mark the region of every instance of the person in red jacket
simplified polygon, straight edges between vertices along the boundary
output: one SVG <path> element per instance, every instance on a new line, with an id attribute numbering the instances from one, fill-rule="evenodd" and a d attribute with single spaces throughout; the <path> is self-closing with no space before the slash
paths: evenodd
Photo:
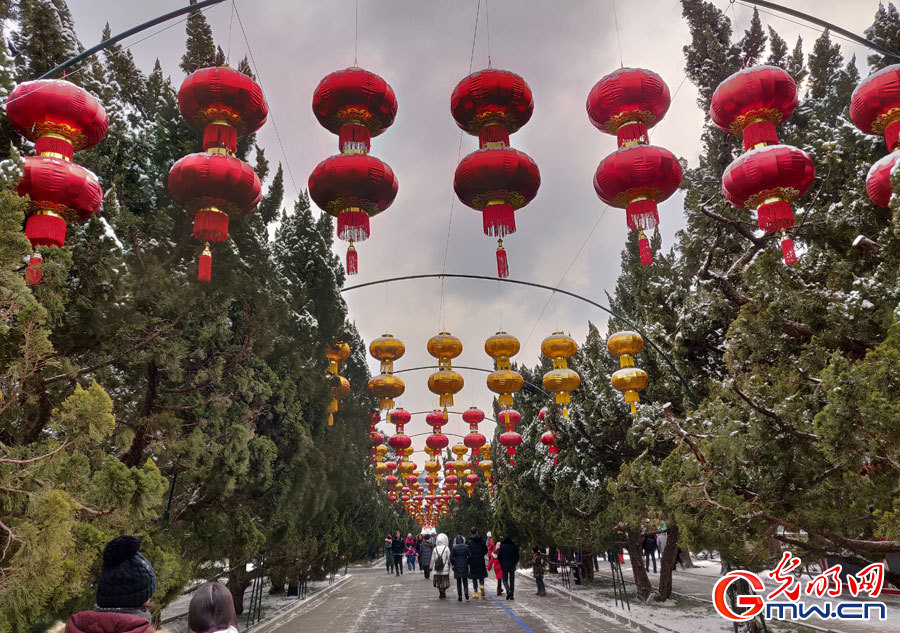
<path id="1" fill-rule="evenodd" d="M 156 590 L 157 582 L 153 568 L 147 559 L 139 553 L 141 541 L 133 536 L 119 536 L 108 543 L 104 549 L 101 571 L 96 593 L 96 605 L 94 609 L 73 614 L 67 621 L 65 633 L 153 633 L 150 613 L 146 607 Z"/>
<path id="2" fill-rule="evenodd" d="M 500 543 L 496 542 L 489 549 L 489 560 L 487 570 L 493 570 L 497 583 L 497 596 L 503 596 L 502 577 L 502 570 L 498 559 L 498 555 Z"/>

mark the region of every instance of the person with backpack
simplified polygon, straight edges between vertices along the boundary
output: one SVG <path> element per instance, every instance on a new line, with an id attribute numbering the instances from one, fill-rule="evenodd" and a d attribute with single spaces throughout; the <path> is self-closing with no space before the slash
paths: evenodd
<path id="1" fill-rule="evenodd" d="M 440 599 L 446 599 L 446 591 L 450 585 L 449 579 L 450 569 L 450 549 L 448 543 L 448 538 L 446 534 L 442 533 L 437 536 L 436 545 L 432 553 L 431 560 L 431 570 L 434 576 L 433 586 L 438 589 Z"/>
<path id="2" fill-rule="evenodd" d="M 473 527 L 471 530 L 471 535 L 467 543 L 470 553 L 469 576 L 473 583 L 473 598 L 477 599 L 479 596 L 479 583 L 480 585 L 481 597 L 485 598 L 484 582 L 487 575 L 485 557 L 488 551 L 483 538 L 479 534 L 477 528 Z"/>
<path id="3" fill-rule="evenodd" d="M 465 595 L 465 599 L 469 601 L 468 584 L 468 579 L 469 565 L 471 558 L 471 553 L 462 536 L 463 535 L 457 535 L 453 546 L 450 553 L 450 559 L 456 581 L 458 601 L 462 601 L 463 594 Z"/>
<path id="4" fill-rule="evenodd" d="M 430 566 L 435 545 L 430 535 L 423 540 L 421 545 L 419 563 L 421 568 L 424 572 L 425 579 L 428 579 L 431 571 Z"/>
<path id="5" fill-rule="evenodd" d="M 502 572 L 502 577 L 503 585 L 506 591 L 506 600 L 514 600 L 515 578 L 516 569 L 520 558 L 519 547 L 513 540 L 510 534 L 505 534 L 499 547 L 498 558 Z"/>

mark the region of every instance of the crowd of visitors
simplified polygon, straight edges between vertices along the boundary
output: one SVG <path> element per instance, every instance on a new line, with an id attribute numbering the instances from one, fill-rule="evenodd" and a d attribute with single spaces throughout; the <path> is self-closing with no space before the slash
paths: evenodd
<path id="1" fill-rule="evenodd" d="M 485 583 L 488 573 L 492 572 L 497 583 L 496 596 L 506 596 L 506 600 L 515 600 L 515 575 L 520 559 L 519 547 L 509 534 L 499 541 L 495 540 L 490 531 L 483 537 L 477 528 L 473 527 L 467 540 L 463 535 L 456 535 L 452 544 L 446 534 L 413 536 L 409 533 L 404 540 L 399 531 L 385 537 L 384 545 L 387 572 L 398 576 L 403 574 L 402 558 L 405 551 L 407 571 L 414 571 L 417 565 L 427 579 L 431 578 L 441 600 L 445 598 L 450 585 L 451 571 L 456 582 L 457 601 L 487 597 Z M 536 595 L 545 596 L 546 592 L 543 579 L 548 560 L 547 555 L 538 547 L 532 549 L 531 563 L 537 587 Z M 471 595 L 468 587 L 470 579 L 472 584 Z"/>

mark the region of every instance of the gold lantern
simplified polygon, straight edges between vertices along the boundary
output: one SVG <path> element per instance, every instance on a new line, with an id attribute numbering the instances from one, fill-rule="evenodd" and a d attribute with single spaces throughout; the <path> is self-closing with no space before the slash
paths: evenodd
<path id="1" fill-rule="evenodd" d="M 430 339 L 427 344 L 427 350 L 429 354 L 438 359 L 438 371 L 430 375 L 428 381 L 428 387 L 431 392 L 440 396 L 440 406 L 445 408 L 454 405 L 453 396 L 463 388 L 464 384 L 463 377 L 452 369 L 452 359 L 457 357 L 461 354 L 463 347 L 459 339 L 446 332 L 442 332 Z"/>
<path id="2" fill-rule="evenodd" d="M 403 342 L 389 334 L 385 334 L 370 343 L 369 349 L 371 356 L 380 361 L 380 374 L 369 380 L 368 387 L 370 392 L 380 400 L 380 409 L 385 410 L 394 408 L 394 400 L 405 392 L 405 385 L 402 379 L 393 374 L 393 363 L 404 355 L 405 349 Z"/>
<path id="3" fill-rule="evenodd" d="M 649 378 L 647 372 L 635 367 L 634 356 L 643 349 L 643 339 L 638 333 L 631 331 L 621 331 L 610 336 L 607 342 L 608 351 L 620 359 L 620 369 L 613 373 L 611 377 L 611 383 L 614 388 L 624 393 L 625 401 L 629 403 L 632 414 L 636 413 L 636 405 L 639 401 L 639 391 L 645 389 L 649 383 Z"/>
<path id="4" fill-rule="evenodd" d="M 513 403 L 513 398 L 512 394 L 518 392 L 524 384 L 523 376 L 511 369 L 510 357 L 518 353 L 520 346 L 518 339 L 502 331 L 488 338 L 484 345 L 485 352 L 495 360 L 495 371 L 487 376 L 487 385 L 490 390 L 498 395 L 498 402 L 501 407 L 511 407 Z"/>
<path id="5" fill-rule="evenodd" d="M 568 368 L 566 361 L 578 351 L 577 343 L 570 337 L 565 335 L 561 332 L 556 332 L 544 339 L 541 345 L 542 354 L 553 361 L 553 369 L 543 376 L 543 385 L 545 389 L 555 395 L 555 403 L 563 405 L 563 417 L 568 418 L 568 405 L 570 401 L 570 392 L 578 388 L 581 381 L 580 376 L 574 371 Z"/>
<path id="6" fill-rule="evenodd" d="M 332 426 L 334 422 L 333 415 L 338 411 L 339 401 L 349 395 L 350 389 L 350 384 L 347 379 L 339 375 L 339 363 L 346 361 L 350 354 L 350 348 L 348 344 L 341 342 L 326 346 L 326 355 L 329 360 L 328 372 L 329 376 L 331 399 L 328 406 L 328 425 Z"/>

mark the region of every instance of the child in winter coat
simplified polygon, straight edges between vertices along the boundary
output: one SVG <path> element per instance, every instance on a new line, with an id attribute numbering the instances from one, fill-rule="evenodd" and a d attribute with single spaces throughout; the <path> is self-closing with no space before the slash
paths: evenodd
<path id="1" fill-rule="evenodd" d="M 502 579 L 502 571 L 498 559 L 498 555 L 500 543 L 496 541 L 489 550 L 490 554 L 489 555 L 488 570 L 493 570 L 497 583 L 497 596 L 503 596 Z"/>
<path id="2" fill-rule="evenodd" d="M 533 576 L 535 580 L 537 588 L 537 596 L 547 596 L 543 579 L 547 558 L 540 549 L 540 548 L 536 546 L 532 548 L 532 564 Z"/>
<path id="3" fill-rule="evenodd" d="M 411 572 L 415 570 L 416 555 L 416 551 L 414 545 L 410 544 L 407 548 L 406 555 L 407 565 L 407 569 Z"/>

